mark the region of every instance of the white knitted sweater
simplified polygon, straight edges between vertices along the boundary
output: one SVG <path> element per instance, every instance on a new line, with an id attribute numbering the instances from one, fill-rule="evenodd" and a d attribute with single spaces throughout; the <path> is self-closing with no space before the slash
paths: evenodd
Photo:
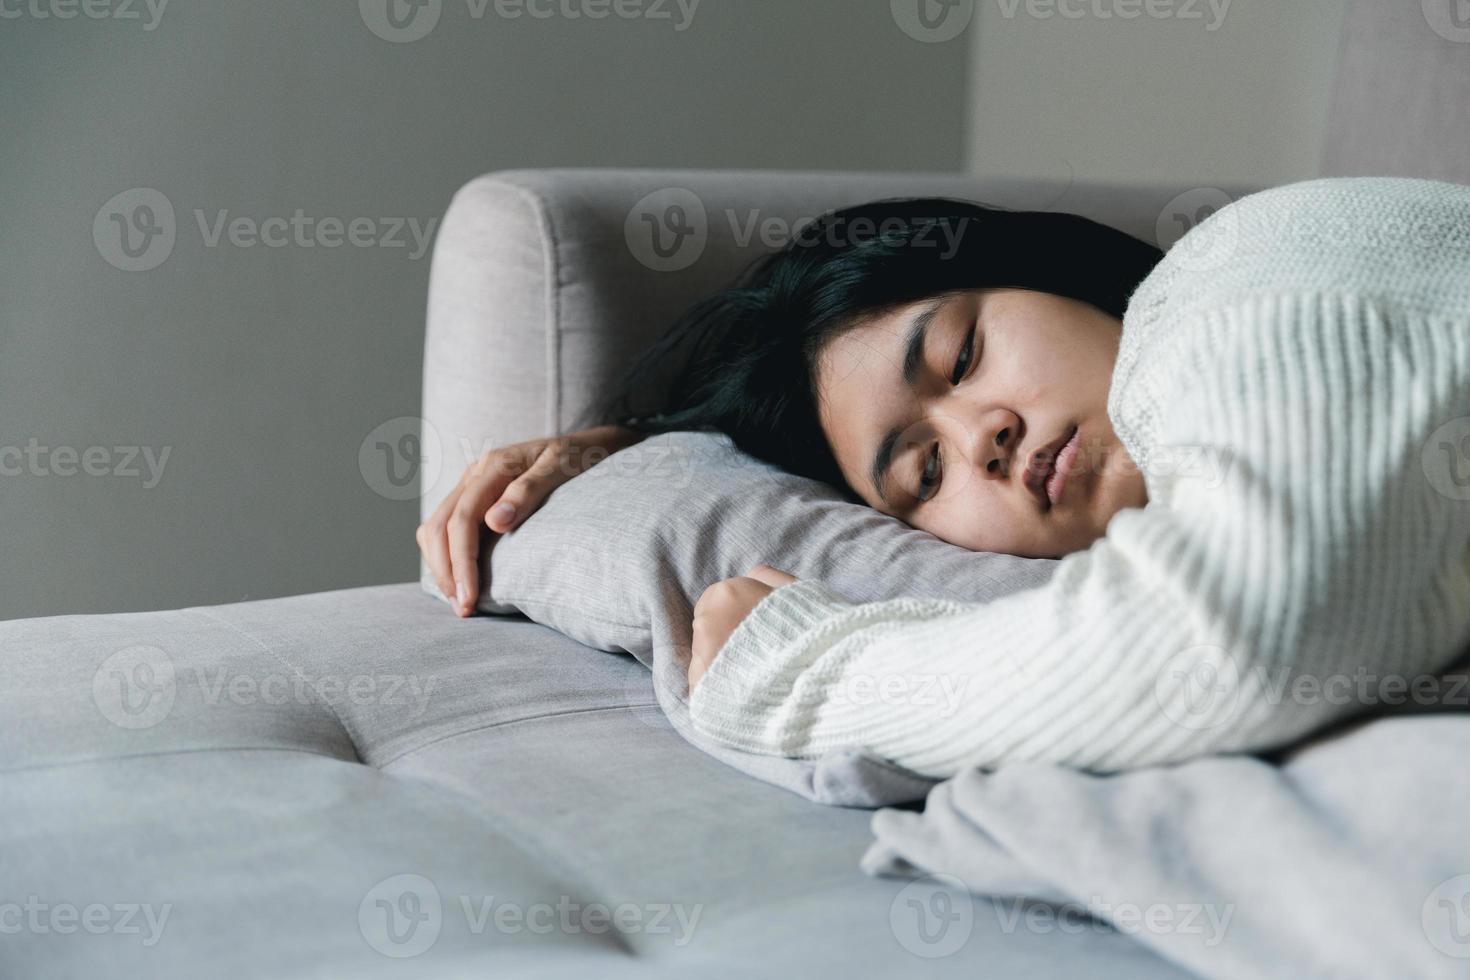
<path id="1" fill-rule="evenodd" d="M 966 767 L 1035 760 L 1102 772 L 1279 745 L 1365 707 L 1413 703 L 1470 641 L 1470 187 L 1395 177 L 1310 180 L 1251 195 L 1217 212 L 1178 242 L 1129 300 L 1106 409 L 1119 437 L 1144 476 L 1150 502 L 1117 513 L 1098 542 L 1061 560 L 1048 584 L 984 604 L 906 598 L 850 605 L 816 581 L 799 581 L 771 591 L 736 629 L 691 695 L 693 724 L 719 743 L 758 753 L 813 759 L 836 747 L 861 747 L 926 776 L 947 777 Z"/>

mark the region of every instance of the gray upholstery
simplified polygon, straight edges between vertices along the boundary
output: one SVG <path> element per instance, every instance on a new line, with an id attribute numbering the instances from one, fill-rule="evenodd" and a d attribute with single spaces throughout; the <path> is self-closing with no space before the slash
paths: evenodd
<path id="1" fill-rule="evenodd" d="M 959 951 L 929 959 L 901 880 L 865 877 L 856 865 L 870 838 L 867 811 L 824 808 L 740 774 L 681 740 L 654 703 L 648 670 L 626 655 L 594 651 L 539 625 L 508 617 L 457 619 L 412 584 L 168 612 L 26 620 L 0 624 L 0 835 L 0 977 L 370 977 L 749 976 L 830 971 L 846 976 L 1182 976 L 1119 934 L 1026 930 L 979 899 Z M 406 896 L 430 889 L 440 898 L 439 912 L 398 947 L 372 928 Z M 595 903 L 625 907 L 628 929 L 595 933 L 579 917 Z M 567 917 L 494 918 L 504 905 L 568 909 Z M 101 905 L 95 936 L 54 910 Z M 155 934 L 125 907 L 152 908 L 163 929 Z M 685 931 L 663 909 L 683 908 Z"/>
<path id="2" fill-rule="evenodd" d="M 1348 0 L 1321 172 L 1325 176 L 1398 176 L 1427 178 L 1470 184 L 1470 5 L 1462 0 Z"/>

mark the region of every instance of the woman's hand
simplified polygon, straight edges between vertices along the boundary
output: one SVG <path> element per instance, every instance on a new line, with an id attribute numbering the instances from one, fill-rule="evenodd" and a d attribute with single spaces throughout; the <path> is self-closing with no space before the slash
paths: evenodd
<path id="1" fill-rule="evenodd" d="M 763 598 L 778 587 L 796 581 L 795 576 L 760 563 L 753 567 L 745 576 L 726 579 L 709 586 L 701 595 L 694 608 L 692 653 L 688 673 L 689 689 L 691 693 L 736 628 Z"/>
<path id="2" fill-rule="evenodd" d="M 482 525 L 494 533 L 504 533 L 523 523 L 557 487 L 619 450 L 643 440 L 644 434 L 616 426 L 602 426 L 562 436 L 527 441 L 488 451 L 468 467 L 455 486 L 426 521 L 417 528 L 416 541 L 440 589 L 461 618 L 472 614 L 480 591 L 478 560 Z"/>

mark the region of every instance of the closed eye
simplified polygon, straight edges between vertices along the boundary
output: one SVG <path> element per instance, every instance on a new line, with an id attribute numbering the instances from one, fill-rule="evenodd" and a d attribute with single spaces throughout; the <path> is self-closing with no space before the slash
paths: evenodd
<path id="1" fill-rule="evenodd" d="M 919 491 L 916 495 L 920 502 L 928 500 L 939 491 L 939 485 L 944 479 L 944 456 L 939 449 L 939 445 L 936 441 L 925 459 L 925 465 L 919 476 Z M 950 385 L 957 385 L 969 371 L 975 359 L 975 326 L 970 326 L 970 334 L 964 338 L 964 347 L 960 347 L 960 355 L 954 361 L 954 370 L 950 374 Z"/>
<path id="2" fill-rule="evenodd" d="M 928 456 L 920 477 L 918 496 L 919 501 L 926 501 L 936 494 L 942 479 L 942 453 L 937 441 Z M 972 366 L 977 329 L 973 325 L 958 356 L 951 377 L 951 383 L 957 386 Z"/>
<path id="3" fill-rule="evenodd" d="M 973 358 L 976 334 L 976 329 L 972 326 L 965 343 L 961 350 L 951 377 L 951 383 L 957 385 L 964 376 L 970 365 Z"/>
<path id="4" fill-rule="evenodd" d="M 921 473 L 917 497 L 922 502 L 931 498 L 937 491 L 939 485 L 942 481 L 941 456 L 937 441 L 926 458 L 926 463 Z"/>

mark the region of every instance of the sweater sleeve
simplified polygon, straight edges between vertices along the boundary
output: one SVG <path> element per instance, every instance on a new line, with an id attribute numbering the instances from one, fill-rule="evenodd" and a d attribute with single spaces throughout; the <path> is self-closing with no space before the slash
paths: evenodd
<path id="1" fill-rule="evenodd" d="M 1246 733 L 1260 718 L 1239 697 L 1240 670 L 1210 594 L 1195 591 L 1184 557 L 1207 553 L 1214 531 L 1153 504 L 1116 515 L 1105 537 L 1086 551 L 1066 556 L 1047 585 L 982 604 L 904 598 L 859 605 L 847 603 L 817 581 L 802 580 L 775 589 L 741 622 L 693 691 L 690 708 L 696 727 L 722 744 L 761 753 L 813 759 L 834 748 L 861 747 L 921 774 L 943 779 L 968 766 L 1039 760 L 1104 771 L 1169 760 L 1208 747 L 1249 743 Z"/>
<path id="2" fill-rule="evenodd" d="M 1272 748 L 1376 703 L 1375 678 L 1416 679 L 1452 661 L 1470 638 L 1470 509 L 1428 469 L 1438 427 L 1470 412 L 1470 347 L 1463 340 L 1470 298 L 1461 249 L 1363 244 L 1386 227 L 1462 229 L 1470 218 L 1470 189 L 1424 181 L 1368 178 L 1309 182 L 1247 198 L 1196 228 L 1195 269 L 1166 259 L 1131 301 L 1108 407 L 1117 432 L 1149 482 L 1150 503 L 1114 514 L 1103 539 L 1062 559 L 1046 585 L 982 604 L 903 598 L 854 606 L 813 580 L 776 588 L 740 623 L 690 695 L 694 727 L 718 743 L 757 753 L 813 759 L 832 749 L 860 747 L 923 775 L 945 778 L 965 768 L 1031 761 L 1109 772 L 1214 753 Z M 1223 241 L 1231 262 L 1207 269 L 1196 258 Z"/>

